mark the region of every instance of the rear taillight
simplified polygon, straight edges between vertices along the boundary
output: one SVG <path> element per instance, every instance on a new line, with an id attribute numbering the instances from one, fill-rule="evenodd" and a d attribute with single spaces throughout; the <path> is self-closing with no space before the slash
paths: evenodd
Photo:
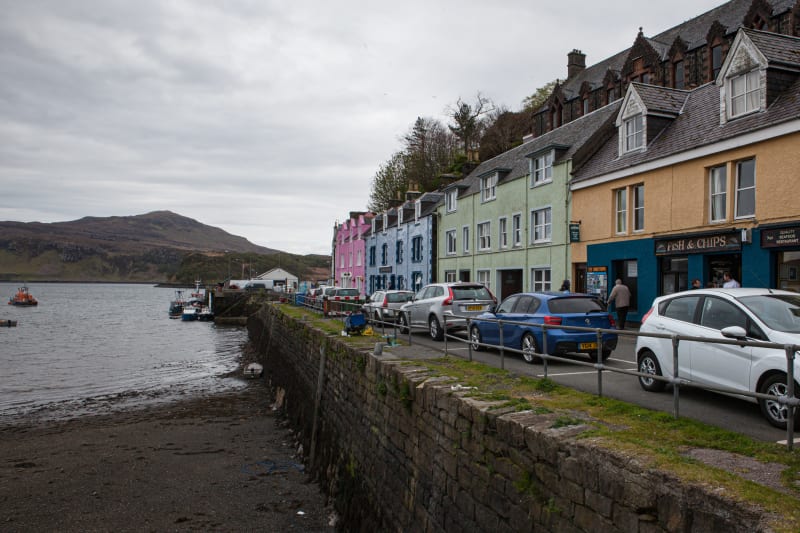
<path id="1" fill-rule="evenodd" d="M 386 296 L 385 295 L 382 306 L 384 308 L 388 308 L 388 297 Z"/>
<path id="2" fill-rule="evenodd" d="M 615 320 L 612 315 L 609 314 L 608 316 L 611 330 L 612 329 L 616 329 L 616 324 Z"/>
<path id="3" fill-rule="evenodd" d="M 442 305 L 447 306 L 452 305 L 454 297 L 453 294 L 452 288 L 448 287 L 449 296 L 442 302 Z"/>
<path id="4" fill-rule="evenodd" d="M 642 318 L 641 323 L 642 324 L 644 324 L 653 311 L 653 309 L 655 308 L 651 307 Z"/>
<path id="5" fill-rule="evenodd" d="M 562 318 L 557 316 L 545 316 L 544 319 L 544 323 L 547 325 L 561 325 L 562 323 Z"/>

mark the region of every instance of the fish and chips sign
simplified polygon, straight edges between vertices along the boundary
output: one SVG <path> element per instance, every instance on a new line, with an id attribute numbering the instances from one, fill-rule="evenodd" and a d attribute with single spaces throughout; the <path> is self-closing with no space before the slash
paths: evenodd
<path id="1" fill-rule="evenodd" d="M 656 240 L 655 245 L 655 251 L 656 255 L 665 255 L 686 254 L 723 251 L 736 251 L 741 250 L 741 239 L 739 234 L 735 233 L 728 234 L 720 234 L 672 239 L 666 239 Z"/>

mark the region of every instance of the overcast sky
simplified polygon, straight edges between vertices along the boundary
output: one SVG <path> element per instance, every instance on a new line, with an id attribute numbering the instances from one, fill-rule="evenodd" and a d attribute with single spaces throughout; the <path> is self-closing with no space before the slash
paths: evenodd
<path id="1" fill-rule="evenodd" d="M 355 210 L 366 210 L 373 174 L 401 145 L 400 140 L 419 115 L 447 122 L 446 111 L 459 97 L 472 102 L 478 92 L 499 105 L 518 111 L 524 98 L 551 80 L 566 77 L 567 53 L 575 47 L 586 53 L 588 66 L 632 45 L 640 27 L 650 37 L 723 3 L 711 0 L 538 2 L 530 0 L 405 0 L 401 2 L 358 1 L 182 0 L 0 0 L 0 220 L 55 222 L 90 216 L 128 216 L 166 209 L 244 237 L 257 244 L 293 253 L 329 253 L 334 224 Z"/>

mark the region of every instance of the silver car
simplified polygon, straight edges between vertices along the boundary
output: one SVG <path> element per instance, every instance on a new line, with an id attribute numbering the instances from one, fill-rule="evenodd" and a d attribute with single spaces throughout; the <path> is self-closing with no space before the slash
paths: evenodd
<path id="1" fill-rule="evenodd" d="M 412 300 L 414 296 L 414 292 L 405 290 L 379 290 L 374 292 L 363 306 L 363 312 L 367 318 L 375 323 L 388 322 L 397 322 L 399 311 L 402 305 Z"/>
<path id="2" fill-rule="evenodd" d="M 479 283 L 459 282 L 452 283 L 435 283 L 425 286 L 417 293 L 412 301 L 405 304 L 401 307 L 399 321 L 401 325 L 401 331 L 406 332 L 411 328 L 423 328 L 428 329 L 432 338 L 440 342 L 444 337 L 445 316 L 447 320 L 446 325 L 448 332 L 467 328 L 467 317 L 474 317 L 493 310 L 496 304 L 496 299 L 488 288 Z"/>

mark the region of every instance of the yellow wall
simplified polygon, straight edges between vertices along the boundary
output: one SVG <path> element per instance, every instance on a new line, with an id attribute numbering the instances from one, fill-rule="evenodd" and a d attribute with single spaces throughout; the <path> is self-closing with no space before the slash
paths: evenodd
<path id="1" fill-rule="evenodd" d="M 800 163 L 797 148 L 800 144 L 800 133 L 793 134 L 673 165 L 589 188 L 572 191 L 572 220 L 581 220 L 581 242 L 572 244 L 572 261 L 576 263 L 587 262 L 586 245 L 634 238 L 644 238 L 673 233 L 687 233 L 747 227 L 798 219 L 800 215 Z M 645 229 L 641 232 L 632 232 L 632 201 L 628 203 L 628 232 L 624 235 L 615 235 L 614 190 L 644 182 L 645 202 Z M 756 218 L 734 220 L 736 161 L 752 157 L 756 158 Z M 710 224 L 708 168 L 724 164 L 728 165 L 727 218 L 725 222 Z"/>

